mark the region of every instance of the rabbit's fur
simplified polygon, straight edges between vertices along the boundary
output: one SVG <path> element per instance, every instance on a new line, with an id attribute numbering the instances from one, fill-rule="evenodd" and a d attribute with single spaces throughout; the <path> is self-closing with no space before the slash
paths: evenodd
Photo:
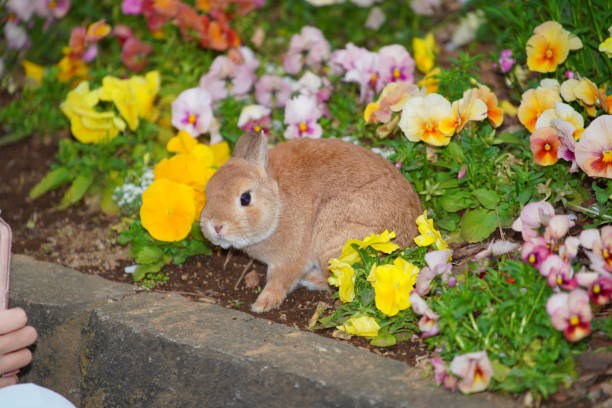
<path id="1" fill-rule="evenodd" d="M 244 135 L 238 142 L 234 151 L 234 157 L 218 170 L 210 180 L 206 188 L 207 203 L 202 213 L 200 222 L 203 233 L 211 242 L 225 248 L 232 247 L 240 249 L 268 266 L 266 285 L 251 308 L 256 312 L 263 312 L 278 307 L 290 291 L 300 283 L 312 289 L 327 289 L 327 266 L 330 258 L 339 256 L 344 243 L 350 239 L 361 239 L 373 233 L 381 233 L 386 229 L 397 232 L 396 243 L 402 247 L 408 246 L 417 232 L 415 220 L 422 210 L 418 197 L 409 183 L 391 163 L 367 149 L 336 139 L 301 139 L 280 143 L 268 151 L 267 141 L 264 135 Z M 246 205 L 246 194 L 250 195 L 250 202 Z"/>

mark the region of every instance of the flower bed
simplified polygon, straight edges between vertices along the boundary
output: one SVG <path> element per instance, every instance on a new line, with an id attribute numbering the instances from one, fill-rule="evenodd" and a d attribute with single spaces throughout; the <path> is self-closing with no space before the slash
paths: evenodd
<path id="1" fill-rule="evenodd" d="M 64 132 L 52 168 L 28 193 L 36 201 L 63 188 L 58 208 L 65 209 L 85 200 L 91 207 L 112 215 L 117 242 L 128 247 L 133 261 L 124 270 L 144 288 L 152 289 L 168 281 L 169 266 L 202 260 L 215 249 L 203 238 L 197 221 L 206 201 L 205 190 L 208 180 L 229 158 L 231 148 L 243 133 L 265 134 L 271 143 L 298 138 L 339 137 L 368 147 L 392 161 L 413 185 L 427 211 L 416 220 L 420 233 L 413 248 L 396 248 L 388 231 L 348 242 L 339 258 L 330 260 L 330 284 L 338 287 L 337 302 L 322 295 L 333 310 L 318 307 L 309 327 L 366 337 L 372 346 L 383 347 L 421 338 L 437 354 L 431 363 L 438 383 L 467 393 L 490 389 L 546 398 L 575 378 L 574 356 L 586 349 L 592 332 L 610 335 L 608 312 L 612 269 L 611 198 L 612 192 L 612 98 L 607 92 L 611 67 L 603 5 L 596 2 L 583 9 L 568 3 L 535 4 L 522 14 L 511 2 L 495 8 L 473 2 L 466 5 L 434 1 L 386 2 L 371 1 L 318 6 L 302 3 L 293 8 L 254 1 L 229 2 L 133 1 L 76 4 L 8 0 L 2 84 L 8 95 L 0 116 L 8 131 L 0 140 L 3 145 L 37 132 L 39 137 Z M 486 241 L 474 261 L 457 264 L 457 249 Z M 264 278 L 251 275 L 253 292 Z M 485 43 L 491 54 L 478 54 L 480 44 Z M 424 30 L 436 21 L 434 32 Z M 30 25 L 31 40 L 23 28 Z M 579 24 L 590 20 L 590 29 Z"/>

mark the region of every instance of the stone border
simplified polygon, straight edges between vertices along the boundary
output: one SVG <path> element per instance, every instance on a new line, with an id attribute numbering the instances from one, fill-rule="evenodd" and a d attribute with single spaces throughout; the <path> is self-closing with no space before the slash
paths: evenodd
<path id="1" fill-rule="evenodd" d="M 56 265 L 37 261 L 28 256 L 13 256 L 11 282 L 11 305 L 25 307 L 31 322 L 39 331 L 39 340 L 35 348 L 33 363 L 22 378 L 54 389 L 82 407 L 424 407 L 509 407 L 519 405 L 510 399 L 486 393 L 468 397 L 446 391 L 433 385 L 431 379 L 421 379 L 418 371 L 402 362 L 378 356 L 345 343 L 253 317 L 245 313 L 210 304 L 195 302 L 174 294 L 136 292 L 134 286 L 109 281 Z"/>

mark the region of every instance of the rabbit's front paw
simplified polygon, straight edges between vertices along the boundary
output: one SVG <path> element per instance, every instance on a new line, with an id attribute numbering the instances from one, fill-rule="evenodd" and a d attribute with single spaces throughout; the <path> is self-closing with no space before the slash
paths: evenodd
<path id="1" fill-rule="evenodd" d="M 255 302 L 251 307 L 251 310 L 256 313 L 266 312 L 273 309 L 278 307 L 284 299 L 285 295 L 282 291 L 268 288 L 264 288 L 264 289 Z"/>

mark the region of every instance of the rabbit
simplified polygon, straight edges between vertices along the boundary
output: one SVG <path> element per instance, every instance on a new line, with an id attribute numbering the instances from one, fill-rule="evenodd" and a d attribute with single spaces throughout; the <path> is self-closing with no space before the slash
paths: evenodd
<path id="1" fill-rule="evenodd" d="M 266 285 L 250 309 L 256 313 L 266 312 L 279 306 L 288 294 L 300 283 L 310 289 L 327 290 L 328 260 L 340 255 L 344 243 L 350 239 L 362 239 L 371 234 L 387 230 L 396 232 L 397 237 L 394 242 L 406 248 L 417 233 L 415 219 L 423 212 L 419 199 L 406 178 L 387 160 L 365 148 L 337 139 L 296 139 L 280 143 L 268 150 L 266 135 L 245 134 L 237 141 L 233 157 L 212 176 L 206 187 L 206 204 L 201 214 L 200 225 L 204 236 L 211 242 L 224 248 L 234 247 L 267 265 Z"/>

